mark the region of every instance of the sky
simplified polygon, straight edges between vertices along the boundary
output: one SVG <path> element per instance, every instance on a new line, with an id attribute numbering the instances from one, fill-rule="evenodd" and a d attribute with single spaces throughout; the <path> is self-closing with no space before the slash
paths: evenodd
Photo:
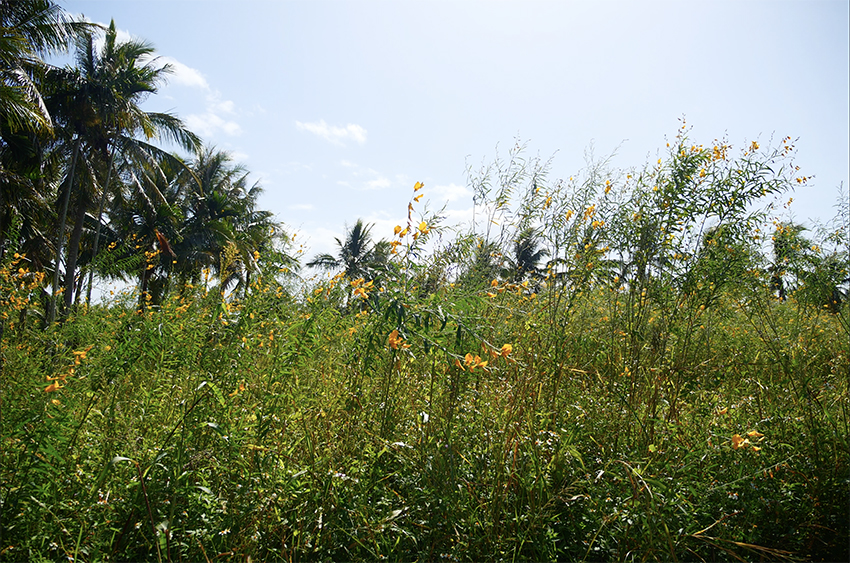
<path id="1" fill-rule="evenodd" d="M 685 118 L 692 143 L 708 145 L 724 137 L 734 148 L 793 137 L 802 174 L 815 177 L 793 193 L 792 219 L 804 222 L 834 218 L 840 186 L 850 179 L 848 61 L 850 17 L 847 0 L 693 1 L 415 1 L 102 0 L 61 2 L 66 11 L 106 25 L 113 18 L 121 34 L 150 41 L 174 70 L 167 84 L 141 106 L 148 111 L 173 111 L 207 143 L 232 154 L 266 190 L 259 203 L 296 235 L 306 256 L 335 251 L 334 240 L 359 218 L 373 224 L 374 238 L 391 238 L 393 226 L 404 222 L 414 183 L 421 180 L 430 208 L 446 206 L 449 222 L 468 221 L 473 212 L 467 172 L 504 155 L 517 141 L 526 144 L 526 156 L 554 157 L 549 178 L 567 178 L 584 168 L 589 147 L 597 157 L 612 155 L 611 165 L 628 170 L 659 158 Z"/>

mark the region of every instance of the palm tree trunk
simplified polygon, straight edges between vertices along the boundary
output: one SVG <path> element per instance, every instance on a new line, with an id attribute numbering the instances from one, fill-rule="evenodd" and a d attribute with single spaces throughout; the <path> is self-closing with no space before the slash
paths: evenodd
<path id="1" fill-rule="evenodd" d="M 82 194 L 79 195 L 74 226 L 69 243 L 68 254 L 66 262 L 66 268 L 64 302 L 63 315 L 67 315 L 70 311 L 73 301 L 78 257 L 82 233 L 86 212 L 86 201 Z"/>
<path id="2" fill-rule="evenodd" d="M 148 293 L 148 289 L 151 272 L 152 271 L 147 263 L 143 263 L 143 268 L 140 280 L 140 298 L 138 313 L 144 313 L 146 308 Z"/>
<path id="3" fill-rule="evenodd" d="M 59 265 L 63 244 L 66 219 L 74 177 L 76 164 L 81 141 L 78 135 L 75 142 L 73 155 L 68 180 L 68 184 L 61 209 L 56 248 L 56 254 L 54 264 L 54 273 L 52 283 L 52 292 L 49 298 L 49 302 L 46 326 L 48 329 L 52 326 L 56 316 L 56 302 L 59 285 Z"/>
<path id="4" fill-rule="evenodd" d="M 109 187 L 110 179 L 116 151 L 115 145 L 113 145 L 111 153 L 109 166 L 107 172 L 106 180 L 102 188 L 102 192 L 98 212 L 98 216 L 96 224 L 96 230 L 92 256 L 92 266 L 89 270 L 88 281 L 88 285 L 86 295 L 86 306 L 90 305 L 94 271 L 93 267 L 99 248 L 100 229 L 107 191 Z"/>

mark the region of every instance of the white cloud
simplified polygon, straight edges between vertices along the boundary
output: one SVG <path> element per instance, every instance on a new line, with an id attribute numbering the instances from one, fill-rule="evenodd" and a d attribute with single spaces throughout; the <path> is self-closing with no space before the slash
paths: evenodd
<path id="1" fill-rule="evenodd" d="M 289 210 L 298 211 L 310 211 L 314 209 L 314 206 L 311 204 L 293 204 L 295 205 L 290 205 L 287 207 Z"/>
<path id="2" fill-rule="evenodd" d="M 350 187 L 360 190 L 382 190 L 392 187 L 394 183 L 388 178 L 379 172 L 371 168 L 361 166 L 356 163 L 346 160 L 341 160 L 338 165 L 350 171 L 350 176 L 348 180 L 338 180 L 337 184 L 343 186 Z"/>
<path id="3" fill-rule="evenodd" d="M 444 225 L 463 228 L 471 225 L 474 214 L 474 209 L 471 205 L 468 209 L 447 209 L 444 213 Z"/>
<path id="4" fill-rule="evenodd" d="M 220 130 L 229 135 L 233 136 L 241 134 L 241 128 L 236 122 L 226 120 L 212 111 L 208 111 L 203 114 L 191 114 L 185 117 L 185 121 L 189 129 L 202 137 L 207 138 L 213 136 L 216 131 Z"/>
<path id="5" fill-rule="evenodd" d="M 200 71 L 182 63 L 173 57 L 162 56 L 157 59 L 162 63 L 170 65 L 172 71 L 169 77 L 169 83 L 187 87 L 200 89 L 205 92 L 205 113 L 188 114 L 184 119 L 189 129 L 203 137 L 209 138 L 219 131 L 229 136 L 239 136 L 242 132 L 241 126 L 232 118 L 239 114 L 232 100 L 222 100 L 220 92 L 211 88 L 204 75 Z"/>
<path id="6" fill-rule="evenodd" d="M 171 57 L 166 56 L 162 56 L 157 59 L 170 67 L 169 82 L 189 87 L 196 87 L 205 90 L 210 90 L 209 84 L 203 74 L 198 70 L 190 67 Z"/>
<path id="7" fill-rule="evenodd" d="M 366 142 L 367 131 L 359 125 L 350 123 L 343 127 L 328 125 L 323 119 L 317 122 L 313 122 L 303 123 L 296 120 L 296 127 L 300 130 L 307 131 L 316 135 L 334 144 L 344 146 L 343 140 L 350 139 L 362 145 Z"/>
<path id="8" fill-rule="evenodd" d="M 206 96 L 206 111 L 202 114 L 190 114 L 186 116 L 185 121 L 191 130 L 203 137 L 210 137 L 220 130 L 229 136 L 239 136 L 242 132 L 241 126 L 235 121 L 228 117 L 237 115 L 234 103 L 229 100 L 222 100 L 219 92 L 210 90 Z"/>
<path id="9" fill-rule="evenodd" d="M 240 114 L 231 100 L 221 100 L 221 93 L 211 87 L 202 72 L 183 63 L 173 57 L 167 56 L 155 56 L 152 61 L 143 59 L 143 63 L 152 62 L 157 69 L 169 64 L 171 72 L 166 77 L 168 84 L 200 89 L 205 92 L 205 112 L 186 115 L 183 119 L 190 130 L 207 139 L 219 132 L 229 136 L 239 136 L 242 131 L 241 126 L 231 118 Z M 122 43 L 137 39 L 128 32 L 121 29 L 116 29 L 116 42 Z M 99 34 L 95 41 L 95 48 L 100 52 L 105 42 L 105 34 Z M 105 27 L 109 27 L 101 23 Z"/>
<path id="10" fill-rule="evenodd" d="M 378 178 L 366 182 L 366 188 L 372 190 L 383 189 L 387 188 L 391 186 L 390 180 L 383 176 L 379 176 Z"/>
<path id="11" fill-rule="evenodd" d="M 432 199 L 442 201 L 451 202 L 470 197 L 473 195 L 471 190 L 466 187 L 452 183 L 448 185 L 438 185 L 433 188 L 428 196 L 433 196 Z M 427 194 L 427 186 L 425 191 Z"/>

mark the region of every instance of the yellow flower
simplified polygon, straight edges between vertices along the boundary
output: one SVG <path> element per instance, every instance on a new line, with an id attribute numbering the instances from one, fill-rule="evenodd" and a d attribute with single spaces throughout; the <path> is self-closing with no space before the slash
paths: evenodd
<path id="1" fill-rule="evenodd" d="M 414 202 L 416 202 L 418 203 L 420 199 L 425 195 L 423 194 L 421 194 L 413 198 Z"/>
<path id="2" fill-rule="evenodd" d="M 510 354 L 512 353 L 512 349 L 513 349 L 511 344 L 504 344 L 501 349 L 501 355 L 502 357 L 506 357 Z"/>
<path id="3" fill-rule="evenodd" d="M 498 285 L 498 281 L 497 279 L 493 279 L 491 282 L 491 287 L 497 287 Z"/>
<path id="4" fill-rule="evenodd" d="M 733 449 L 737 449 L 744 448 L 750 445 L 749 440 L 742 437 L 738 434 L 734 434 L 731 439 Z"/>
<path id="5" fill-rule="evenodd" d="M 410 345 L 405 343 L 403 339 L 399 335 L 399 331 L 395 328 L 389 336 L 389 344 L 392 349 L 398 349 L 400 345 L 403 349 L 410 348 Z"/>
<path id="6" fill-rule="evenodd" d="M 229 397 L 232 397 L 245 390 L 245 386 L 244 382 L 239 384 L 238 388 L 231 393 L 228 394 Z"/>
<path id="7" fill-rule="evenodd" d="M 398 225 L 397 224 L 394 228 L 394 235 L 398 235 L 402 230 L 402 227 Z"/>
<path id="8" fill-rule="evenodd" d="M 420 232 L 425 233 L 428 231 L 427 223 L 424 221 L 423 221 L 419 224 L 419 228 L 418 226 Z"/>
<path id="9" fill-rule="evenodd" d="M 465 357 L 464 363 L 468 366 L 470 371 L 472 371 L 477 367 L 486 368 L 488 362 L 483 360 L 477 355 L 473 356 L 470 352 Z"/>
<path id="10" fill-rule="evenodd" d="M 416 182 L 415 186 L 414 187 L 414 192 L 418 191 L 424 187 L 424 184 L 420 182 Z"/>

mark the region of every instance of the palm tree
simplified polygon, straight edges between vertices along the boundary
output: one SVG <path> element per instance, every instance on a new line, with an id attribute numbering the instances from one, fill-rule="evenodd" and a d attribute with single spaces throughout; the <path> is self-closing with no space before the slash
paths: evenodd
<path id="1" fill-rule="evenodd" d="M 185 220 L 182 239 L 175 249 L 179 257 L 178 268 L 184 281 L 196 281 L 205 267 L 214 270 L 220 275 L 220 256 L 227 244 L 235 240 L 234 220 L 242 213 L 243 201 L 250 189 L 248 185 L 248 170 L 243 166 L 234 164 L 229 153 L 217 150 L 213 147 L 206 147 L 189 165 L 192 175 L 186 174 L 183 178 L 185 194 L 181 201 L 181 207 Z"/>
<path id="2" fill-rule="evenodd" d="M 46 173 L 42 145 L 53 136 L 53 122 L 42 97 L 42 80 L 47 67 L 40 57 L 46 54 L 66 50 L 74 36 L 84 30 L 92 28 L 93 24 L 75 22 L 54 2 L 48 0 L 0 1 L 0 259 L 4 253 L 10 223 L 16 215 L 23 223 L 26 233 L 22 233 L 24 240 L 37 239 L 38 243 L 31 250 L 45 249 L 44 238 L 37 225 L 43 224 L 43 216 L 48 210 L 44 177 Z"/>
<path id="3" fill-rule="evenodd" d="M 161 152 L 148 141 L 162 138 L 175 142 L 192 151 L 200 145 L 199 139 L 185 128 L 182 122 L 172 114 L 143 112 L 139 104 L 149 95 L 155 93 L 170 71 L 168 66 L 160 66 L 153 57 L 154 49 L 149 43 L 134 40 L 117 44 L 114 20 L 106 32 L 104 45 L 98 53 L 92 34 L 86 34 L 77 41 L 77 68 L 55 69 L 49 76 L 56 86 L 50 97 L 48 105 L 52 110 L 57 122 L 61 122 L 66 150 L 71 160 L 64 184 L 56 249 L 56 265 L 53 287 L 55 296 L 58 286 L 58 266 L 64 238 L 65 219 L 72 193 L 76 194 L 74 223 L 65 260 L 65 309 L 69 307 L 73 299 L 80 242 L 86 214 L 97 198 L 96 190 L 101 189 L 101 202 L 106 197 L 115 151 L 124 151 L 129 159 L 134 152 L 142 160 L 150 160 L 150 152 Z M 90 173 L 75 187 L 78 163 Z M 51 323 L 55 313 L 55 305 L 51 305 L 49 316 Z M 100 187 L 98 177 L 107 177 Z"/>
<path id="4" fill-rule="evenodd" d="M 792 223 L 780 223 L 777 227 L 773 237 L 773 245 L 774 263 L 768 268 L 771 275 L 771 288 L 776 291 L 780 300 L 784 301 L 788 295 L 789 282 L 785 277 L 789 272 L 796 275 L 802 271 L 799 265 L 801 259 L 806 250 L 811 246 L 811 242 L 800 234 L 807 229 L 800 225 Z"/>
<path id="5" fill-rule="evenodd" d="M 386 265 L 388 258 L 388 245 L 387 241 L 372 242 L 371 233 L 372 225 L 364 224 L 363 219 L 358 219 L 352 227 L 348 230 L 344 241 L 335 238 L 339 251 L 337 256 L 325 253 L 316 256 L 307 266 L 331 271 L 343 269 L 347 278 L 351 280 L 362 278 L 369 280 L 375 279 Z"/>
<path id="6" fill-rule="evenodd" d="M 260 268 L 257 257 L 262 255 L 293 268 L 294 260 L 275 249 L 275 241 L 285 238 L 285 234 L 271 212 L 258 209 L 258 198 L 263 193 L 259 183 L 250 183 L 248 170 L 244 166 L 234 164 L 230 154 L 207 146 L 188 166 L 179 180 L 183 186 L 180 208 L 183 218 L 178 242 L 172 245 L 177 260 L 176 269 L 182 283 L 198 281 L 203 270 L 209 268 L 219 278 L 222 290 L 234 284 L 236 291 L 246 294 L 251 284 L 252 276 L 259 274 Z"/>
<path id="7" fill-rule="evenodd" d="M 513 247 L 513 256 L 507 260 L 508 267 L 504 274 L 515 282 L 523 281 L 528 276 L 539 276 L 540 272 L 539 262 L 550 254 L 547 250 L 539 247 L 539 242 L 536 234 L 533 228 L 529 227 L 519 233 Z"/>

